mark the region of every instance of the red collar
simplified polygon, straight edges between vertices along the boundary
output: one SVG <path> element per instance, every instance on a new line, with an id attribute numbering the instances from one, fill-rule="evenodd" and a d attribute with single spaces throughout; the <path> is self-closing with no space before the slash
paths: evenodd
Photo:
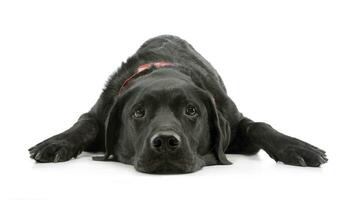
<path id="1" fill-rule="evenodd" d="M 120 95 L 124 87 L 126 87 L 126 86 L 130 80 L 131 80 L 140 73 L 144 71 L 153 67 L 158 68 L 156 69 L 168 66 L 173 66 L 174 64 L 174 63 L 163 61 L 160 61 L 156 62 L 146 63 L 138 66 L 135 73 L 125 80 L 121 87 L 120 87 L 118 95 Z"/>

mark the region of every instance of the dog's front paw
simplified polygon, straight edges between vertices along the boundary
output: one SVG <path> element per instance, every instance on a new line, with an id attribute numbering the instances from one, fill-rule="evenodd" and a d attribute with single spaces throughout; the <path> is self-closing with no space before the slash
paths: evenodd
<path id="1" fill-rule="evenodd" d="M 326 152 L 325 151 L 318 148 L 300 140 L 294 138 L 290 138 L 284 145 L 284 146 L 280 148 L 277 152 L 270 156 L 274 158 L 276 161 L 280 161 L 286 164 L 298 166 L 303 166 L 318 167 L 322 164 L 326 163 L 328 160 L 326 156 Z"/>
<path id="2" fill-rule="evenodd" d="M 61 137 L 63 136 L 57 135 L 60 137 L 53 137 L 42 142 L 29 149 L 30 157 L 38 162 L 44 162 L 42 163 L 51 162 L 60 162 L 67 161 L 79 155 L 82 151 L 82 149 L 76 145 L 71 142 L 66 136 Z"/>

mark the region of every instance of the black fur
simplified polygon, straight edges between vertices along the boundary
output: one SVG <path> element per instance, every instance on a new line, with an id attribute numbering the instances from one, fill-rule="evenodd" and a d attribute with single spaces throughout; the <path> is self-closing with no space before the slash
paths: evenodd
<path id="1" fill-rule="evenodd" d="M 29 149 L 31 157 L 39 162 L 56 162 L 67 161 L 85 151 L 96 152 L 101 151 L 106 153 L 104 158 L 134 165 L 137 170 L 149 173 L 185 173 L 195 171 L 206 165 L 225 164 L 230 164 L 224 153 L 232 153 L 255 154 L 261 149 L 265 150 L 274 160 L 283 162 L 292 165 L 317 167 L 328 161 L 324 151 L 307 143 L 280 133 L 267 124 L 250 120 L 242 115 L 228 96 L 224 85 L 216 70 L 187 42 L 175 36 L 164 35 L 147 40 L 133 56 L 128 59 L 110 78 L 98 101 L 89 112 L 82 115 L 74 126 L 64 132 L 46 140 Z M 180 138 L 180 146 L 173 151 L 162 153 L 156 152 L 150 142 L 155 135 L 168 130 Z M 139 74 L 130 81 L 120 95 L 118 93 L 124 81 L 134 74 L 139 65 L 162 61 L 173 63 L 173 65 L 162 68 L 151 68 Z M 190 116 L 185 113 L 189 103 L 198 111 L 194 116 Z M 144 116 L 140 118 L 133 118 L 135 112 L 140 109 L 144 112 Z"/>

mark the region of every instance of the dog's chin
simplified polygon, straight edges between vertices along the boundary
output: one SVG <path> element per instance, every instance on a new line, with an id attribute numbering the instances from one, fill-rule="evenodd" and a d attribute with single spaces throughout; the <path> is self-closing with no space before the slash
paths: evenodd
<path id="1" fill-rule="evenodd" d="M 200 169 L 205 165 L 203 160 L 199 159 L 201 158 L 196 157 L 192 158 L 189 158 L 185 159 L 185 158 L 178 160 L 161 159 L 156 159 L 138 160 L 134 165 L 135 169 L 140 172 L 151 174 L 180 174 L 191 173 L 196 171 Z"/>

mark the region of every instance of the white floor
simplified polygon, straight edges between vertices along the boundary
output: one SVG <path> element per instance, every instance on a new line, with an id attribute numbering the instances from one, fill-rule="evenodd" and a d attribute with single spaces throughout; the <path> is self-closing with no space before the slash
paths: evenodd
<path id="1" fill-rule="evenodd" d="M 83 153 L 79 158 L 65 163 L 37 164 L 28 158 L 28 153 L 23 150 L 5 162 L 1 177 L 3 184 L 1 194 L 10 199 L 30 200 L 69 199 L 171 199 L 218 199 L 228 199 L 232 198 L 243 199 L 337 199 L 338 163 L 334 156 L 330 156 L 330 162 L 321 168 L 307 168 L 287 166 L 280 163 L 276 164 L 263 151 L 254 156 L 232 155 L 227 156 L 234 164 L 230 166 L 216 166 L 206 167 L 195 173 L 183 175 L 150 175 L 137 172 L 132 166 L 111 162 L 96 162 L 91 160 L 91 154 Z"/>

